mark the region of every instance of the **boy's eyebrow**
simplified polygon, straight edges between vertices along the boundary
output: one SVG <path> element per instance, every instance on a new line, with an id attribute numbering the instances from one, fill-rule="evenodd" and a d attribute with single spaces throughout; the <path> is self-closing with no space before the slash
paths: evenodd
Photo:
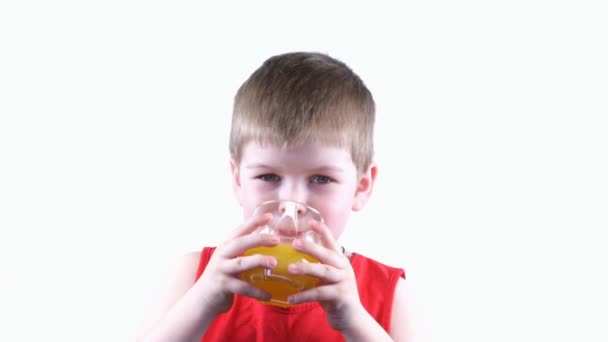
<path id="1" fill-rule="evenodd" d="M 323 166 L 316 168 L 312 168 L 307 171 L 325 172 L 329 171 L 338 172 L 345 172 L 342 168 L 334 166 L 328 165 L 324 166 Z M 258 163 L 253 163 L 251 164 L 245 165 L 246 170 L 247 169 L 272 169 L 276 167 L 274 167 L 266 164 Z"/>
<path id="2" fill-rule="evenodd" d="M 262 168 L 273 168 L 270 166 L 265 164 L 257 163 L 252 163 L 254 164 L 249 164 L 245 165 L 245 168 L 249 169 Z"/>

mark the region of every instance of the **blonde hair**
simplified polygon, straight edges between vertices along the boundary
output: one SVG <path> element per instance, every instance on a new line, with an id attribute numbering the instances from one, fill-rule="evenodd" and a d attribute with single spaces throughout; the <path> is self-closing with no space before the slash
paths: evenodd
<path id="1" fill-rule="evenodd" d="M 240 162 L 242 148 L 247 142 L 254 141 L 261 144 L 271 144 L 284 148 L 310 140 L 348 149 L 359 172 L 365 171 L 372 161 L 373 153 L 373 131 L 375 115 L 375 105 L 372 95 L 363 82 L 346 64 L 327 55 L 319 53 L 295 52 L 274 56 L 266 60 L 242 85 L 235 96 L 229 146 L 231 156 L 235 161 Z"/>

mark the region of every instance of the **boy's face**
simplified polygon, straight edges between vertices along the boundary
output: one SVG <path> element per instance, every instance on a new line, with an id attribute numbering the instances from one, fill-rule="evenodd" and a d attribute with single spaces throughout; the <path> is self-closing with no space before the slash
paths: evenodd
<path id="1" fill-rule="evenodd" d="M 231 164 L 235 193 L 243 209 L 245 218 L 249 218 L 257 206 L 266 201 L 273 200 L 290 200 L 303 203 L 318 210 L 335 238 L 337 240 L 344 230 L 351 211 L 362 209 L 371 193 L 376 174 L 376 166 L 372 165 L 362 174 L 358 174 L 349 152 L 341 148 L 322 145 L 314 142 L 310 142 L 284 149 L 270 145 L 265 147 L 253 141 L 243 146 L 241 160 L 238 164 L 233 160 Z"/>

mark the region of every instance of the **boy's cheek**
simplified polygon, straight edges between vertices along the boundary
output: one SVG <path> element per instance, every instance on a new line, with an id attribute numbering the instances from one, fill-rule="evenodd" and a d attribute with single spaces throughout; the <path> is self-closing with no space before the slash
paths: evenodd
<path id="1" fill-rule="evenodd" d="M 333 217 L 327 217 L 324 222 L 332 237 L 337 241 L 344 231 L 348 218 L 348 213 L 343 216 L 336 217 L 332 216 Z"/>
<path id="2" fill-rule="evenodd" d="M 254 213 L 256 208 L 261 204 L 271 199 L 269 198 L 253 196 L 244 196 L 243 195 L 241 204 L 245 217 L 249 217 L 253 216 Z"/>

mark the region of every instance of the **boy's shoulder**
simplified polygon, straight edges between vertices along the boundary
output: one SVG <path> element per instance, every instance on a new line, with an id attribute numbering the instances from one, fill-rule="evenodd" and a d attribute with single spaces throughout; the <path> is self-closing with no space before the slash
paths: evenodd
<path id="1" fill-rule="evenodd" d="M 392 321 L 393 314 L 395 307 L 401 305 L 402 292 L 405 281 L 405 271 L 401 268 L 390 266 L 384 263 L 369 257 L 356 253 L 352 253 L 351 263 L 354 273 L 360 300 L 365 309 L 371 314 L 386 331 L 389 331 L 391 326 L 394 326 L 396 322 Z M 395 318 L 400 317 L 397 314 Z"/>
<path id="2" fill-rule="evenodd" d="M 200 263 L 202 251 L 188 251 L 181 255 L 176 263 L 175 269 L 177 274 L 181 275 L 185 278 L 191 278 L 195 275 Z"/>
<path id="3" fill-rule="evenodd" d="M 392 266 L 372 258 L 359 253 L 353 252 L 351 256 L 351 264 L 356 274 L 365 274 L 365 277 L 371 276 L 383 278 L 405 278 L 405 272 L 404 268 Z"/>

